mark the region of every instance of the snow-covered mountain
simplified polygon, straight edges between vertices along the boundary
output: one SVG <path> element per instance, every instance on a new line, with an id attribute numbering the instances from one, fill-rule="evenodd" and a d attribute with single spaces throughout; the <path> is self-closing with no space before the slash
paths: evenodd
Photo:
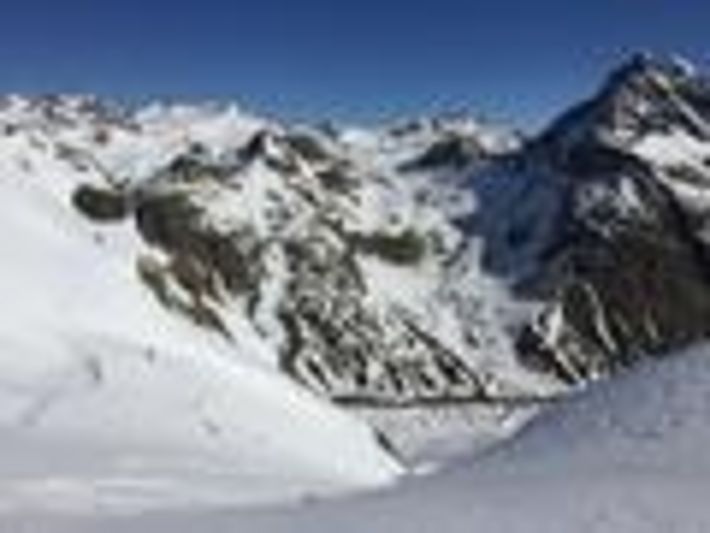
<path id="1" fill-rule="evenodd" d="M 707 214 L 710 185 L 710 81 L 683 62 L 639 55 L 617 68 L 594 96 L 565 114 L 532 139 L 460 114 L 420 119 L 377 128 L 291 124 L 252 115 L 235 106 L 162 104 L 133 109 L 85 96 L 7 97 L 0 102 L 0 297 L 0 434 L 10 450 L 0 472 L 0 511 L 68 504 L 122 511 L 199 502 L 213 504 L 262 503 L 390 483 L 406 469 L 493 442 L 511 433 L 553 398 L 632 365 L 642 358 L 676 350 L 707 337 L 710 314 Z M 48 442 L 56 452 L 44 460 Z"/>
<path id="2" fill-rule="evenodd" d="M 407 440 L 420 424 L 419 415 L 401 431 L 392 429 L 401 418 L 391 410 L 430 404 L 455 404 L 529 389 L 527 382 L 538 381 L 533 373 L 521 372 L 500 332 L 467 320 L 488 321 L 497 327 L 495 291 L 506 291 L 491 277 L 469 294 L 461 288 L 479 273 L 459 266 L 469 258 L 456 259 L 469 237 L 454 221 L 471 203 L 449 180 L 518 145 L 516 137 L 460 116 L 415 121 L 373 131 L 349 128 L 339 130 L 286 125 L 248 115 L 234 107 L 157 105 L 131 112 L 85 97 L 26 98 L 10 97 L 0 110 L 3 185 L 19 213 L 5 213 L 24 238 L 6 240 L 13 263 L 6 265 L 9 300 L 19 300 L 17 293 L 43 296 L 26 305 L 26 326 L 6 323 L 13 336 L 39 324 L 37 314 L 48 313 L 61 327 L 81 336 L 70 317 L 103 329 L 111 327 L 118 342 L 137 337 L 148 348 L 151 332 L 172 327 L 191 342 L 210 343 L 200 350 L 219 358 L 256 365 L 362 414 L 391 440 Z M 66 240 L 77 241 L 73 251 L 63 249 L 61 257 L 44 256 Z M 114 382 L 108 365 L 97 363 L 105 386 Z M 54 277 L 46 282 L 38 273 L 51 262 Z M 38 224 L 49 228 L 37 237 L 28 231 Z M 136 320 L 147 306 L 156 317 Z M 61 299 L 47 302 L 46 295 L 60 291 Z M 120 300 L 121 309 L 111 309 L 113 298 Z M 79 368 L 86 357 L 75 355 Z"/>
<path id="3" fill-rule="evenodd" d="M 639 55 L 618 68 L 594 97 L 565 114 L 492 176 L 517 183 L 521 196 L 511 187 L 500 187 L 509 206 L 515 205 L 517 215 L 496 223 L 489 242 L 489 264 L 511 279 L 521 297 L 546 301 L 543 311 L 521 331 L 518 341 L 519 355 L 532 366 L 551 372 L 567 382 L 587 381 L 633 364 L 639 357 L 665 351 L 707 336 L 710 313 L 710 284 L 706 227 L 710 178 L 708 125 L 710 88 L 707 79 L 693 72 L 686 64 Z"/>

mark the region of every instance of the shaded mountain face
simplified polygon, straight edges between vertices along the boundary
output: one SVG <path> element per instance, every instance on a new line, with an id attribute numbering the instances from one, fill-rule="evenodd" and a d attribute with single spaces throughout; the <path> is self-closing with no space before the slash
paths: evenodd
<path id="1" fill-rule="evenodd" d="M 500 256 L 511 255 L 506 262 L 514 265 L 523 253 L 528 270 L 515 278 L 515 290 L 521 297 L 545 301 L 543 312 L 521 329 L 516 343 L 521 361 L 573 383 L 608 374 L 631 364 L 640 357 L 706 337 L 710 315 L 710 265 L 703 231 L 707 214 L 708 159 L 709 83 L 682 65 L 638 55 L 614 72 L 596 96 L 569 112 L 514 157 L 513 173 L 528 183 L 527 196 L 511 200 L 523 203 L 527 212 L 520 221 L 505 223 L 498 234 L 506 234 L 511 247 L 500 254 L 491 246 L 490 261 L 494 269 Z M 543 228 L 533 235 L 530 228 Z M 511 172 L 509 167 L 496 172 Z"/>
<path id="2" fill-rule="evenodd" d="M 141 295 L 162 310 L 166 323 L 178 322 L 227 344 L 237 358 L 256 361 L 286 375 L 325 398 L 360 411 L 391 438 L 392 416 L 397 427 L 414 423 L 424 434 L 433 426 L 432 413 L 455 409 L 469 426 L 484 423 L 471 409 L 511 411 L 519 401 L 549 395 L 618 371 L 639 359 L 705 338 L 710 328 L 710 269 L 707 236 L 710 199 L 710 86 L 706 79 L 680 63 L 639 56 L 616 69 L 596 95 L 563 115 L 538 137 L 524 141 L 508 131 L 458 115 L 418 120 L 372 130 L 288 125 L 255 117 L 233 107 L 161 105 L 130 111 L 86 97 L 6 98 L 0 106 L 0 149 L 13 174 L 56 193 L 58 208 L 71 210 L 96 237 L 97 247 L 118 227 L 132 236 L 123 261 Z"/>

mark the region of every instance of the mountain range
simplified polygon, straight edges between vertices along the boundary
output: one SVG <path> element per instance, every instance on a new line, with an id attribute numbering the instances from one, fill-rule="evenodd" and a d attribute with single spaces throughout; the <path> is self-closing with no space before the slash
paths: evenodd
<path id="1" fill-rule="evenodd" d="M 8 96 L 0 100 L 0 353 L 0 431 L 8 453 L 0 465 L 0 514 L 72 508 L 121 512 L 190 505 L 263 504 L 390 484 L 407 473 L 437 468 L 459 454 L 498 446 L 532 419 L 599 381 L 706 340 L 710 331 L 710 79 L 684 61 L 637 54 L 618 66 L 592 95 L 531 136 L 460 113 L 420 118 L 369 128 L 332 124 L 295 124 L 257 116 L 234 105 L 160 103 L 131 108 L 86 95 Z"/>

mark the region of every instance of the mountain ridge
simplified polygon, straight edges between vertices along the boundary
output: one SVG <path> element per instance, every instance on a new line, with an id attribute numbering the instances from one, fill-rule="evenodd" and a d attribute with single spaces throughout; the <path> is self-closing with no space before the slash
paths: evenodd
<path id="1" fill-rule="evenodd" d="M 475 440 L 478 432 L 506 434 L 530 416 L 535 404 L 615 373 L 650 355 L 663 353 L 706 338 L 710 321 L 707 233 L 710 181 L 710 84 L 681 63 L 637 55 L 614 72 L 600 90 L 531 140 L 458 114 L 371 129 L 292 125 L 251 115 L 234 106 L 153 105 L 132 112 L 87 96 L 7 97 L 0 109 L 1 188 L 19 204 L 5 215 L 23 236 L 22 220 L 44 236 L 84 243 L 60 256 L 56 277 L 41 277 L 38 287 L 20 275 L 51 241 L 18 255 L 7 275 L 6 301 L 22 300 L 23 291 L 32 294 L 20 329 L 46 319 L 46 306 L 34 292 L 61 293 L 57 307 L 69 301 L 60 278 L 76 279 L 68 264 L 87 269 L 87 291 L 110 291 L 115 277 L 134 295 L 110 319 L 120 322 L 132 314 L 131 305 L 150 306 L 153 328 L 176 330 L 182 340 L 198 332 L 206 348 L 242 364 L 263 366 L 367 421 L 407 461 L 417 462 L 432 439 L 453 433 Z M 98 294 L 89 298 L 98 313 L 115 296 Z M 74 311 L 80 324 L 95 310 Z M 111 253 L 110 269 L 97 266 Z M 52 228 L 49 211 L 62 223 Z M 8 373 L 17 372 L 8 357 Z M 88 253 L 97 265 L 83 262 Z"/>

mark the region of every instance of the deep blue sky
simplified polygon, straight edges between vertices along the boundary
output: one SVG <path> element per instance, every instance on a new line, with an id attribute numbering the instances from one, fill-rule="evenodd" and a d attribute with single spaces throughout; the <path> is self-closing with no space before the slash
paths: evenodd
<path id="1" fill-rule="evenodd" d="M 481 111 L 497 119 L 538 122 L 593 89 L 607 69 L 627 51 L 638 49 L 685 54 L 702 65 L 710 58 L 710 1 L 706 0 L 389 0 L 152 0 L 6 0 L 0 15 L 0 91 L 44 92 L 67 91 L 94 92 L 116 96 L 165 95 L 184 97 L 236 98 L 250 106 L 290 116 L 363 120 L 461 106 Z"/>

